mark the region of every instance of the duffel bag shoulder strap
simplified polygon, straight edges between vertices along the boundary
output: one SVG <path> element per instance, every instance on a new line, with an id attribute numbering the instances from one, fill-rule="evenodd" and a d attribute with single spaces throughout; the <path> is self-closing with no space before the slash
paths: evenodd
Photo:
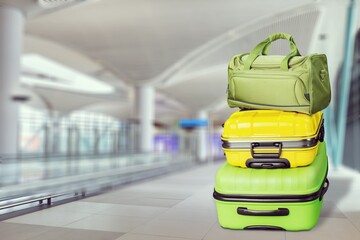
<path id="1" fill-rule="evenodd" d="M 277 40 L 280 39 L 285 39 L 289 41 L 290 43 L 290 48 L 291 52 L 283 59 L 280 65 L 280 69 L 283 70 L 288 70 L 288 63 L 291 57 L 298 56 L 300 56 L 300 52 L 297 48 L 292 36 L 290 34 L 282 33 L 274 33 L 276 34 L 272 34 L 267 38 L 261 42 L 250 52 L 249 56 L 244 63 L 244 67 L 245 71 L 250 69 L 252 64 L 257 57 L 262 53 L 263 55 L 267 55 L 269 51 L 270 46 L 272 42 Z"/>

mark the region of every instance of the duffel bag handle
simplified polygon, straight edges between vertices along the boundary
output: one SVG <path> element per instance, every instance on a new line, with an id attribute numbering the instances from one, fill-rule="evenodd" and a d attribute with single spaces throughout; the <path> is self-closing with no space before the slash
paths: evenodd
<path id="1" fill-rule="evenodd" d="M 246 70 L 250 70 L 251 66 L 254 61 L 260 54 L 261 52 L 264 56 L 268 53 L 271 43 L 279 39 L 285 39 L 289 41 L 290 43 L 290 47 L 291 51 L 282 61 L 280 65 L 280 69 L 283 70 L 288 70 L 288 63 L 291 57 L 298 56 L 300 56 L 299 50 L 297 48 L 292 36 L 290 34 L 282 33 L 274 33 L 276 34 L 272 34 L 267 38 L 256 46 L 250 53 L 244 64 L 245 71 Z"/>
<path id="2" fill-rule="evenodd" d="M 284 33 L 273 33 L 275 34 L 271 34 L 268 38 L 267 37 L 268 43 L 263 47 L 262 52 L 263 55 L 267 55 L 269 51 L 271 43 L 279 39 L 284 39 L 289 41 L 290 45 L 291 52 L 296 51 L 300 54 L 301 53 L 299 53 L 293 38 L 290 34 Z"/>

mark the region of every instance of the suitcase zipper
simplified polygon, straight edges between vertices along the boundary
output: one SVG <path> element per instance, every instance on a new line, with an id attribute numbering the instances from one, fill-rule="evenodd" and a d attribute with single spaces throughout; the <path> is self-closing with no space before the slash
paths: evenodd
<path id="1" fill-rule="evenodd" d="M 280 69 L 280 61 L 278 64 L 270 63 L 257 63 L 253 62 L 251 66 L 251 68 L 276 68 Z M 302 58 L 295 61 L 291 64 L 289 64 L 289 68 L 291 68 L 295 66 L 296 65 L 298 65 L 305 61 L 305 59 L 307 58 L 303 57 Z M 240 65 L 244 65 L 244 63 L 245 61 L 241 59 L 246 55 L 250 55 L 247 53 L 245 54 L 243 54 L 238 57 L 238 61 Z"/>
<path id="2" fill-rule="evenodd" d="M 307 202 L 319 199 L 319 201 L 322 201 L 323 197 L 327 191 L 329 186 L 329 182 L 327 178 L 327 171 L 320 188 L 315 192 L 310 194 L 294 195 L 262 195 L 240 194 L 222 194 L 218 192 L 214 189 L 213 195 L 214 199 L 221 201 L 228 202 L 255 202 L 274 203 L 283 202 L 281 203 L 302 202 Z M 277 171 L 275 170 L 268 170 L 271 171 Z"/>

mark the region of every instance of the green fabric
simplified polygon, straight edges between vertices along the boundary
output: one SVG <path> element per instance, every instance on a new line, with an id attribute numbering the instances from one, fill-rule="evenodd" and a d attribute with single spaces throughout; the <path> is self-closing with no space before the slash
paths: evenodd
<path id="1" fill-rule="evenodd" d="M 331 98 L 331 94 L 326 55 L 322 54 L 313 54 L 306 56 L 301 56 L 291 35 L 280 33 L 276 33 L 271 35 L 266 39 L 257 45 L 251 52 L 234 56 L 229 63 L 228 70 L 228 105 L 231 107 L 238 107 L 248 109 L 270 109 L 290 111 L 295 111 L 310 114 L 315 113 L 327 107 Z M 267 55 L 271 43 L 278 39 L 285 39 L 289 41 L 291 52 L 286 56 Z"/>

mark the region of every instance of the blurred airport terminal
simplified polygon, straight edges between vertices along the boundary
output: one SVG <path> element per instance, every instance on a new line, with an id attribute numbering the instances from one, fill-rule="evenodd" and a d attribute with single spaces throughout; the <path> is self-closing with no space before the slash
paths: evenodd
<path id="1" fill-rule="evenodd" d="M 11 0 L 0 0 L 0 219 L 1 239 L 126 239 L 153 240 L 214 239 L 360 239 L 360 67 L 360 2 L 355 0 L 221 0 Z M 256 233 L 227 231 L 218 227 L 212 195 L 216 171 L 225 160 L 221 144 L 222 124 L 237 109 L 227 106 L 227 65 L 233 55 L 249 51 L 270 34 L 285 31 L 293 36 L 302 55 L 313 53 L 326 53 L 332 90 L 332 102 L 324 112 L 329 161 L 331 186 L 319 225 L 314 231 L 300 234 L 282 232 Z M 276 41 L 269 53 L 283 55 L 289 53 L 289 45 L 284 41 Z"/>

